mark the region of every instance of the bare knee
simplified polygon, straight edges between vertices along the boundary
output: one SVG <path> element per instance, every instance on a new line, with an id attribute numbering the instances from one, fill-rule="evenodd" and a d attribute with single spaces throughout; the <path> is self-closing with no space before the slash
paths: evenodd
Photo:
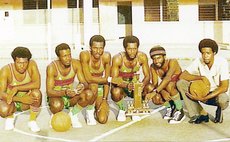
<path id="1" fill-rule="evenodd" d="M 60 99 L 62 98 L 52 98 L 52 100 L 51 98 L 49 102 L 50 110 L 53 114 L 54 114 L 63 110 L 64 106 L 64 102 Z"/>
<path id="2" fill-rule="evenodd" d="M 116 88 L 112 88 L 111 91 L 111 96 L 112 100 L 116 102 L 120 101 L 123 97 L 123 92 L 121 88 L 117 87 Z"/>
<path id="3" fill-rule="evenodd" d="M 33 105 L 37 107 L 40 107 L 42 99 L 42 94 L 40 90 L 38 89 L 34 89 L 33 91 L 32 89 L 31 95 L 37 99 L 35 100 L 37 100 L 39 101 L 33 104 Z"/>
<path id="4" fill-rule="evenodd" d="M 8 116 L 13 115 L 13 114 L 15 110 L 15 108 L 14 103 L 11 103 L 10 105 L 5 102 L 1 101 L 0 104 L 0 116 L 4 118 L 6 118 Z"/>
<path id="5" fill-rule="evenodd" d="M 106 123 L 108 119 L 108 115 L 107 114 L 109 113 L 108 110 L 102 109 L 99 111 L 95 110 L 97 111 L 97 119 L 99 123 L 104 124 Z"/>
<path id="6" fill-rule="evenodd" d="M 89 89 L 85 89 L 80 95 L 80 100 L 79 98 L 78 104 L 83 107 L 87 106 L 88 104 L 92 104 L 95 100 L 96 98 L 94 93 Z"/>

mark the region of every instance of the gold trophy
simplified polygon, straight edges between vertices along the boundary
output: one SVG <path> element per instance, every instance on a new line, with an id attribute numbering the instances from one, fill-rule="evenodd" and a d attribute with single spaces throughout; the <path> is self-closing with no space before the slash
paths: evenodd
<path id="1" fill-rule="evenodd" d="M 138 83 L 134 83 L 134 99 L 133 101 L 129 101 L 127 104 L 128 104 L 128 109 L 126 113 L 126 116 L 141 115 L 151 114 L 149 113 L 151 112 L 149 107 L 148 102 L 144 101 L 142 101 L 142 89 L 143 91 L 142 87 L 143 83 L 142 83 L 136 82 Z"/>

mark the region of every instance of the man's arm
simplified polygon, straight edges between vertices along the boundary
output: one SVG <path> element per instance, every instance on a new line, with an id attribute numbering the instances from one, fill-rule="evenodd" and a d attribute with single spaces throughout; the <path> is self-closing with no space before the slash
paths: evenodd
<path id="1" fill-rule="evenodd" d="M 150 79 L 150 74 L 149 70 L 148 59 L 146 55 L 147 54 L 141 53 L 140 56 L 140 58 L 142 66 L 143 73 L 144 75 L 144 79 L 142 80 L 143 86 L 147 85 L 149 83 Z"/>
<path id="2" fill-rule="evenodd" d="M 86 51 L 82 51 L 80 54 L 80 60 L 82 67 L 85 78 L 88 83 L 98 83 L 96 84 L 101 83 L 107 83 L 107 81 L 105 77 L 96 77 L 92 76 L 89 70 L 89 62 L 90 58 Z"/>
<path id="3" fill-rule="evenodd" d="M 56 70 L 53 64 L 49 64 L 51 65 L 48 65 L 46 72 L 47 77 L 46 80 L 46 91 L 48 96 L 51 97 L 59 97 L 64 96 L 66 95 L 64 90 L 58 91 L 54 90 L 55 84 L 55 79 L 54 81 Z"/>
<path id="4" fill-rule="evenodd" d="M 75 70 L 79 83 L 85 84 L 83 85 L 85 86 L 83 87 L 88 88 L 88 83 L 86 81 L 83 73 L 81 64 L 79 60 L 73 60 L 73 65 L 76 70 L 76 72 Z"/>
<path id="5" fill-rule="evenodd" d="M 169 69 L 167 73 L 166 74 L 166 75 L 161 82 L 157 88 L 156 87 L 157 92 L 159 92 L 165 88 L 166 88 L 166 87 L 171 80 L 172 76 L 175 74 L 176 70 L 180 69 L 180 67 L 177 61 L 178 60 L 172 59 L 171 59 L 169 63 Z"/>
<path id="6" fill-rule="evenodd" d="M 28 70 L 31 77 L 31 82 L 24 85 L 20 85 L 15 87 L 13 87 L 17 89 L 17 91 L 28 91 L 34 89 L 40 89 L 41 82 L 40 75 L 36 62 L 32 60 L 31 59 L 28 66 Z"/>
<path id="7" fill-rule="evenodd" d="M 213 91 L 207 95 L 204 99 L 205 100 L 207 100 L 215 97 L 219 95 L 220 94 L 224 93 L 228 91 L 229 84 L 229 80 L 222 80 L 224 81 L 220 81 L 220 83 L 219 87 L 218 87 Z"/>
<path id="8" fill-rule="evenodd" d="M 105 77 L 107 81 L 108 79 L 108 78 L 110 75 L 111 61 L 111 57 L 110 53 L 106 53 L 105 55 L 107 56 L 104 56 L 103 60 L 105 64 Z M 105 99 L 109 98 L 108 97 L 109 92 L 110 86 L 108 83 L 104 85 L 104 91 L 103 98 Z"/>
<path id="9" fill-rule="evenodd" d="M 6 94 L 7 86 L 7 82 L 8 76 L 10 72 L 8 66 L 4 66 L 0 71 L 0 100 L 5 100 L 6 102 L 7 96 L 7 92 Z"/>

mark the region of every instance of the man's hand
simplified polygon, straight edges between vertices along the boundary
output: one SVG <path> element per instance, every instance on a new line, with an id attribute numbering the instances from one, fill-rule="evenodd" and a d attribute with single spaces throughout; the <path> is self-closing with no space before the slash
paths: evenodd
<path id="1" fill-rule="evenodd" d="M 156 94 L 156 92 L 154 90 L 153 92 L 146 94 L 145 99 L 147 101 L 153 100 L 152 99 Z"/>
<path id="2" fill-rule="evenodd" d="M 165 101 L 169 101 L 172 100 L 172 99 L 169 93 L 161 93 L 163 98 L 164 98 Z"/>
<path id="3" fill-rule="evenodd" d="M 78 94 L 79 94 L 85 89 L 84 84 L 81 83 L 77 85 L 76 89 L 74 89 L 75 93 Z"/>
<path id="4" fill-rule="evenodd" d="M 74 91 L 70 89 L 66 89 L 65 92 L 66 95 L 72 98 L 73 97 L 76 95 L 75 91 Z"/>
<path id="5" fill-rule="evenodd" d="M 192 100 L 205 102 L 207 100 L 204 98 L 200 97 L 197 95 L 193 95 L 188 92 L 184 93 L 190 98 L 192 99 Z"/>
<path id="6" fill-rule="evenodd" d="M 7 98 L 7 104 L 11 104 L 14 96 L 17 94 L 18 90 L 16 87 L 13 87 L 10 91 L 10 93 L 8 93 Z"/>
<path id="7" fill-rule="evenodd" d="M 34 103 L 39 103 L 40 100 L 38 100 L 40 99 L 31 95 L 28 95 L 32 92 L 30 90 L 27 94 L 22 97 L 18 97 L 18 101 L 24 103 L 25 104 L 29 104 L 30 105 Z"/>
<path id="8" fill-rule="evenodd" d="M 134 90 L 134 83 L 130 82 L 132 83 L 128 83 L 127 86 L 129 92 L 132 92 L 130 91 Z"/>

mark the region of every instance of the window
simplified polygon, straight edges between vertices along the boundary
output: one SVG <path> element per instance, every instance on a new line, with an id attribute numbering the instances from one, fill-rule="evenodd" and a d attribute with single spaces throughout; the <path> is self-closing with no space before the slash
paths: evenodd
<path id="1" fill-rule="evenodd" d="M 219 0 L 218 5 L 218 20 L 230 20 L 230 0 Z"/>
<path id="2" fill-rule="evenodd" d="M 208 21 L 225 20 L 230 20 L 230 0 L 216 0 L 209 1 L 203 0 L 199 0 L 199 21 Z"/>
<path id="3" fill-rule="evenodd" d="M 68 0 L 68 3 L 67 1 L 68 8 L 77 8 L 77 0 Z"/>
<path id="4" fill-rule="evenodd" d="M 144 7 L 145 21 L 179 21 L 179 14 L 178 16 L 179 10 L 178 5 L 178 0 L 144 0 Z"/>
<path id="5" fill-rule="evenodd" d="M 40 9 L 47 9 L 47 0 L 23 0 L 23 10 Z M 50 4 L 52 4 L 51 1 Z"/>
<path id="6" fill-rule="evenodd" d="M 98 0 L 93 0 L 93 8 L 98 8 L 99 6 L 99 4 Z"/>
<path id="7" fill-rule="evenodd" d="M 132 24 L 132 9 L 131 2 L 119 2 L 117 7 L 118 13 L 118 24 Z"/>

